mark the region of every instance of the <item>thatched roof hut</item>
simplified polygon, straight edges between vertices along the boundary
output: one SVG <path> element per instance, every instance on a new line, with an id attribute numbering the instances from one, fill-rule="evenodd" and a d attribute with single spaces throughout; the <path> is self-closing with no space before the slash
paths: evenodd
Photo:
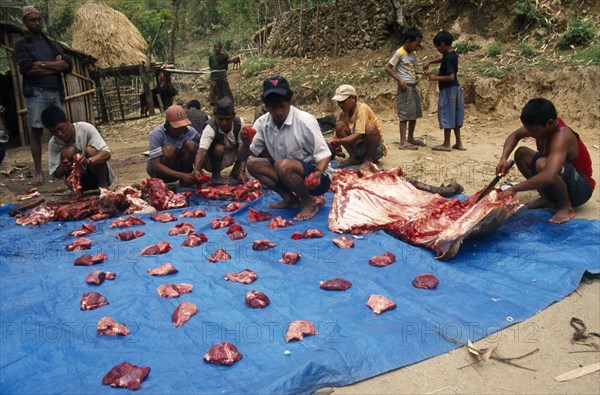
<path id="1" fill-rule="evenodd" d="M 92 54 L 99 61 L 95 64 L 99 68 L 119 67 L 125 65 L 138 65 L 144 63 L 146 59 L 146 50 L 148 45 L 140 33 L 124 14 L 106 5 L 103 0 L 89 0 L 77 10 L 73 27 L 73 48 Z"/>
<path id="2" fill-rule="evenodd" d="M 104 122 L 129 119 L 137 114 L 145 114 L 144 108 L 152 115 L 154 114 L 153 99 L 148 74 L 153 73 L 156 79 L 161 72 L 161 65 L 154 62 L 150 58 L 150 64 L 146 65 L 148 44 L 137 29 L 124 14 L 106 5 L 103 0 L 89 0 L 77 10 L 73 27 L 73 47 L 88 52 L 98 59 L 93 75 L 97 89 L 96 97 L 99 111 L 99 118 Z"/>
<path id="3" fill-rule="evenodd" d="M 0 37 L 4 51 L 0 55 L 0 61 L 7 63 L 9 67 L 8 74 L 0 76 L 6 81 L 6 87 L 3 83 L 0 92 L 2 101 L 7 110 L 7 114 L 13 122 L 8 122 L 9 131 L 14 134 L 18 131 L 21 145 L 29 144 L 29 123 L 26 102 L 22 88 L 22 77 L 19 69 L 12 56 L 14 52 L 14 44 L 27 34 L 27 29 L 22 25 L 9 22 L 0 22 Z M 93 68 L 96 60 L 93 56 L 82 51 L 77 50 L 63 43 L 59 42 L 65 53 L 72 58 L 73 65 L 72 72 L 64 76 L 64 84 L 65 102 L 64 109 L 71 121 L 83 121 L 94 124 L 94 109 L 92 96 L 95 92 L 94 85 L 90 72 Z"/>

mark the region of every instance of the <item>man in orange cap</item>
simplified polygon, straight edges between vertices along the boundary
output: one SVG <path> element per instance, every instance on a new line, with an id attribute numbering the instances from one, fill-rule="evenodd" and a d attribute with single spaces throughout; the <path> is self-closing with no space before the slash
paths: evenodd
<path id="1" fill-rule="evenodd" d="M 146 168 L 148 174 L 152 177 L 159 178 L 167 182 L 179 181 L 182 186 L 196 185 L 196 178 L 193 172 L 193 165 L 200 140 L 200 135 L 191 125 L 184 107 L 177 105 L 173 105 L 166 110 L 166 122 L 158 126 L 150 133 L 149 146 L 149 157 Z"/>

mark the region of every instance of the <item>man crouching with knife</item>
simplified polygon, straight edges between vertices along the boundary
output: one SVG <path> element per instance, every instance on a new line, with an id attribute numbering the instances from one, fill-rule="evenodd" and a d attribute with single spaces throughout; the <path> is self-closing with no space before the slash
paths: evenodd
<path id="1" fill-rule="evenodd" d="M 526 180 L 512 186 L 501 193 L 499 197 L 514 196 L 517 192 L 537 190 L 541 196 L 525 206 L 531 209 L 548 208 L 555 212 L 548 222 L 559 224 L 571 220 L 575 215 L 574 207 L 582 205 L 589 200 L 595 187 L 595 182 L 592 176 L 592 165 L 589 152 L 579 136 L 558 117 L 556 109 L 552 102 L 543 98 L 537 98 L 529 101 L 523 109 L 520 118 L 523 126 L 509 135 L 505 142 L 501 158 L 496 168 L 496 174 L 505 174 L 508 170 L 508 158 L 520 140 L 529 137 L 535 139 L 537 150 L 522 146 L 516 150 L 514 158 L 518 168 Z"/>

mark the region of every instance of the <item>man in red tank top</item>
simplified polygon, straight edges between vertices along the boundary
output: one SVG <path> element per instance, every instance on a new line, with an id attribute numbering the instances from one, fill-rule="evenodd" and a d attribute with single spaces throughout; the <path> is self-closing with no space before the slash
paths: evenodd
<path id="1" fill-rule="evenodd" d="M 537 150 L 522 146 L 517 149 L 514 156 L 515 163 L 526 180 L 512 186 L 503 192 L 499 197 L 512 196 L 521 191 L 538 190 L 540 197 L 526 205 L 529 209 L 546 208 L 556 211 L 549 221 L 557 224 L 569 221 L 576 215 L 573 207 L 580 206 L 589 200 L 595 187 L 592 171 L 591 159 L 588 151 L 578 135 L 559 118 L 553 103 L 541 97 L 529 101 L 523 109 L 520 118 L 523 126 L 509 135 L 505 142 L 501 158 L 496 168 L 496 174 L 505 174 L 508 170 L 508 157 L 522 139 L 528 137 L 535 138 Z"/>

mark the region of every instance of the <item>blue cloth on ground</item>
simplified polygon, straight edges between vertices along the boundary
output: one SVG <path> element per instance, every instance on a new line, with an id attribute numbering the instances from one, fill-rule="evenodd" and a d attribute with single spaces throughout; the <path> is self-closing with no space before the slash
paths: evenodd
<path id="1" fill-rule="evenodd" d="M 354 249 L 340 249 L 331 242 L 337 235 L 327 230 L 327 218 L 333 194 L 326 194 L 326 206 L 310 221 L 275 230 L 268 229 L 269 221 L 251 224 L 247 219 L 249 206 L 291 219 L 298 210 L 267 210 L 266 205 L 276 201 L 276 195 L 269 193 L 232 214 L 249 235 L 244 239 L 231 242 L 224 229 L 210 230 L 210 219 L 229 214 L 221 211 L 229 202 L 199 201 L 208 214 L 205 218 L 180 218 L 178 222 L 158 223 L 141 214 L 147 225 L 128 228 L 147 232 L 142 238 L 125 242 L 115 239 L 115 234 L 126 229 L 109 229 L 111 220 L 97 222 L 98 231 L 87 236 L 93 243 L 90 250 L 67 252 L 64 247 L 76 239 L 66 235 L 84 222 L 47 223 L 34 230 L 15 225 L 5 209 L 0 212 L 0 313 L 1 317 L 0 393 L 112 393 L 117 390 L 101 384 L 101 379 L 112 367 L 124 361 L 152 368 L 142 385 L 143 393 L 310 393 L 322 387 L 346 385 L 450 351 L 458 346 L 440 336 L 440 332 L 463 341 L 479 339 L 527 318 L 575 290 L 584 272 L 600 273 L 600 220 L 575 220 L 558 226 L 548 223 L 549 212 L 524 209 L 492 235 L 465 242 L 456 257 L 450 262 L 435 261 L 434 252 L 405 244 L 380 231 L 355 240 Z M 224 341 L 234 343 L 244 358 L 231 367 L 208 364 L 201 359 L 211 346 Z M 186 236 L 167 236 L 168 229 L 182 221 L 191 223 L 208 237 L 208 242 L 194 249 L 180 246 Z M 308 320 L 314 323 L 320 334 L 286 344 L 284 337 L 290 321 Z M 129 327 L 131 334 L 125 337 L 107 337 L 96 334 L 96 323 L 106 315 Z M 178 329 L 171 322 L 171 313 L 183 300 L 195 303 L 200 311 Z M 174 299 L 160 298 L 155 289 L 165 283 L 192 283 L 193 291 Z M 396 302 L 397 308 L 377 316 L 365 304 L 370 294 L 381 294 Z M 98 291 L 111 303 L 92 311 L 79 310 L 82 293 Z M 223 274 L 247 268 L 257 272 L 259 279 L 250 285 L 224 281 Z M 272 301 L 266 309 L 247 308 L 243 300 L 248 290 L 263 291 Z M 85 284 L 85 276 L 94 268 L 117 273 L 117 278 L 97 286 Z M 433 273 L 441 280 L 435 291 L 413 288 L 412 279 L 422 273 Z M 73 266 L 74 260 L 82 254 L 106 252 L 108 261 L 91 267 Z M 345 292 L 323 291 L 318 282 L 341 276 L 354 286 Z M 144 246 L 168 240 L 174 249 L 164 255 L 139 256 Z M 396 254 L 397 262 L 382 269 L 367 264 L 371 257 L 387 251 Z M 166 262 L 173 264 L 180 272 L 166 277 L 150 277 L 145 271 Z M 291 233 L 317 227 L 325 232 L 323 239 L 290 240 Z M 286 265 L 277 261 L 286 250 L 303 254 L 297 265 Z M 205 261 L 219 247 L 229 252 L 233 259 L 215 263 Z M 277 244 L 272 250 L 254 251 L 251 246 L 256 239 L 268 239 Z M 184 209 L 172 211 L 177 217 Z"/>

